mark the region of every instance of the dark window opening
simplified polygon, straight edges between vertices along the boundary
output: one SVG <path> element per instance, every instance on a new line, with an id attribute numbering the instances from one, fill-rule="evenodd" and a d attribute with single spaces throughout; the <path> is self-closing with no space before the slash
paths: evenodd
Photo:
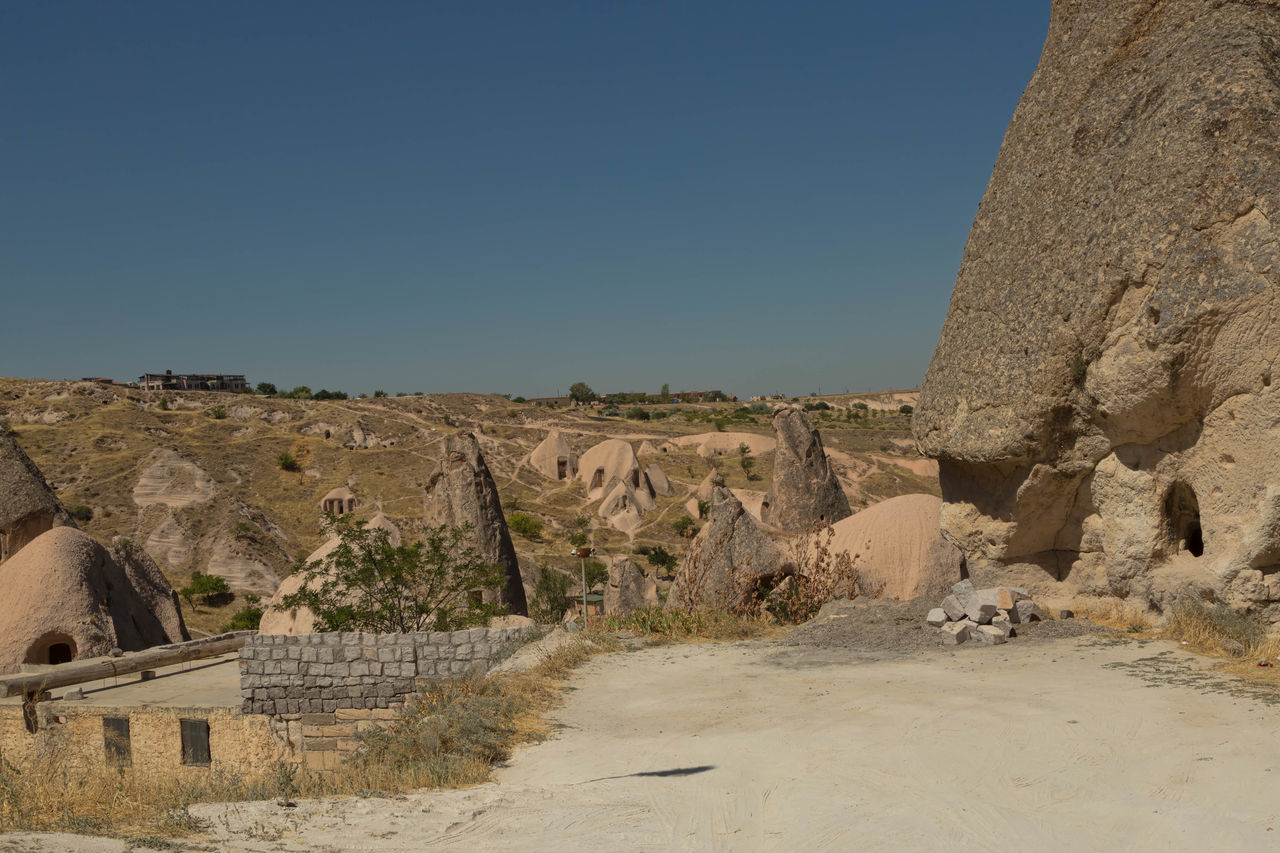
<path id="1" fill-rule="evenodd" d="M 1170 488 L 1164 503 L 1164 510 L 1167 536 L 1174 553 L 1186 552 L 1195 557 L 1201 557 L 1204 552 L 1203 532 L 1198 501 L 1193 490 L 1187 483 L 1175 482 Z"/>
<path id="2" fill-rule="evenodd" d="M 54 643 L 49 646 L 48 655 L 48 662 L 51 664 L 59 664 L 71 662 L 73 658 L 73 653 L 69 644 L 65 643 Z"/>
<path id="3" fill-rule="evenodd" d="M 561 480 L 566 479 L 568 471 L 568 460 L 562 457 L 557 460 L 557 478 Z"/>
<path id="4" fill-rule="evenodd" d="M 181 719 L 180 726 L 182 757 L 182 765 L 209 766 L 211 761 L 209 741 L 209 724 L 207 720 Z"/>
<path id="5" fill-rule="evenodd" d="M 602 467 L 597 469 L 593 477 L 590 489 L 593 490 L 603 487 L 605 469 Z"/>
<path id="6" fill-rule="evenodd" d="M 102 720 L 106 761 L 108 765 L 118 767 L 131 765 L 131 746 L 130 721 L 128 717 L 104 717 Z"/>

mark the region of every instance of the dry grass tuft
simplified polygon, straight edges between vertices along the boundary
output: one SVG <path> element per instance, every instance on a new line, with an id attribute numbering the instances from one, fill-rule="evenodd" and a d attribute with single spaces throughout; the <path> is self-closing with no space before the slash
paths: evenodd
<path id="1" fill-rule="evenodd" d="M 393 794 L 426 787 L 463 787 L 486 781 L 494 763 L 506 759 L 518 744 L 542 741 L 550 731 L 542 715 L 561 700 L 561 682 L 584 660 L 619 646 L 615 639 L 591 636 L 563 645 L 527 672 L 486 678 L 474 677 L 436 680 L 388 728 L 366 731 L 358 755 L 329 778 L 302 773 L 286 765 L 273 766 L 254 776 L 215 772 L 195 782 L 142 772 L 130 767 L 71 768 L 53 748 L 20 770 L 0 760 L 0 826 L 6 831 L 55 831 L 133 838 L 159 839 L 200 834 L 204 827 L 188 810 L 191 804 L 377 793 Z"/>
<path id="2" fill-rule="evenodd" d="M 1096 625 L 1131 634 L 1150 634 L 1154 629 L 1154 615 L 1147 609 L 1124 600 L 1104 598 L 1102 599 L 1078 599 L 1072 602 L 1072 610 L 1080 617 L 1086 618 Z"/>
<path id="3" fill-rule="evenodd" d="M 661 606 L 637 610 L 625 615 L 605 617 L 600 623 L 600 630 L 607 632 L 634 632 L 645 636 L 653 642 L 699 642 L 740 640 L 783 633 L 782 629 L 765 616 L 738 614 L 722 609 L 665 610 Z"/>

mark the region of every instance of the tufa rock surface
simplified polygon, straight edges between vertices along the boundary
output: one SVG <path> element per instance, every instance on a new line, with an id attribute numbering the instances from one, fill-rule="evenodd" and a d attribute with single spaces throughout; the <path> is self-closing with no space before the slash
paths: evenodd
<path id="1" fill-rule="evenodd" d="M 455 527 L 471 524 L 477 550 L 485 560 L 502 565 L 506 572 L 506 583 L 496 599 L 515 615 L 527 615 L 527 605 L 517 557 L 502 510 L 497 489 L 474 435 L 470 433 L 459 433 L 446 437 L 444 455 L 437 470 L 433 472 L 426 486 L 425 519 L 429 525 Z"/>
<path id="2" fill-rule="evenodd" d="M 851 511 L 846 495 L 826 456 L 820 436 L 802 409 L 794 406 L 781 406 L 774 412 L 773 421 L 777 439 L 773 481 L 762 503 L 761 521 L 786 530 L 802 530 L 815 523 L 831 524 L 850 515 Z"/>
<path id="3" fill-rule="evenodd" d="M 609 579 L 604 590 L 604 605 L 606 614 L 626 614 L 638 609 L 656 606 L 659 602 L 656 581 L 642 571 L 631 557 L 616 557 L 609 568 Z"/>
<path id="4" fill-rule="evenodd" d="M 1018 104 L 970 233 L 944 327 L 915 411 L 914 431 L 921 450 L 939 461 L 943 531 L 966 552 L 971 573 L 986 584 L 1013 582 L 1042 592 L 1128 596 L 1163 607 L 1188 591 L 1280 619 L 1280 463 L 1274 451 L 1280 392 L 1273 373 L 1280 348 L 1280 16 L 1276 3 L 1056 1 L 1040 63 Z"/>
<path id="5" fill-rule="evenodd" d="M 710 514 L 707 521 L 692 542 L 667 598 L 666 609 L 687 609 L 699 606 L 736 606 L 752 593 L 760 580 L 777 574 L 785 562 L 783 551 L 768 537 L 717 474 L 712 482 Z"/>
<path id="6" fill-rule="evenodd" d="M 44 532 L 0 567 L 0 583 L 6 591 L 7 606 L 0 610 L 0 673 L 15 672 L 21 663 L 46 664 L 104 655 L 116 648 L 131 651 L 188 639 L 170 587 L 153 563 L 134 548 L 120 551 L 127 564 L 122 567 L 104 547 L 76 527 L 60 526 Z"/>
<path id="7" fill-rule="evenodd" d="M 13 435 L 0 429 L 0 563 L 6 561 L 38 536 L 56 526 L 75 526 L 71 518 L 48 486 L 40 471 L 20 447 Z"/>

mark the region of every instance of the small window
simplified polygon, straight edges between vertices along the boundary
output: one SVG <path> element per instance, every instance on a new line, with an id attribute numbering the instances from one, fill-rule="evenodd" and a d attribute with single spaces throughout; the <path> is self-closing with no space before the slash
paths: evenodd
<path id="1" fill-rule="evenodd" d="M 106 763 L 110 766 L 119 767 L 131 765 L 131 750 L 130 721 L 128 717 L 102 717 Z"/>
<path id="2" fill-rule="evenodd" d="M 182 765 L 210 766 L 209 725 L 207 720 L 180 719 L 182 758 Z"/>

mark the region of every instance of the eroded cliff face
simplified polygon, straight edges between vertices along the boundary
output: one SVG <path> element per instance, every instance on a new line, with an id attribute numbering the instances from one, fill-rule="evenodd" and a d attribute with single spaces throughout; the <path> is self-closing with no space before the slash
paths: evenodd
<path id="1" fill-rule="evenodd" d="M 975 577 L 986 572 L 1087 593 L 1137 596 L 1161 607 L 1187 590 L 1280 616 L 1280 400 L 1271 379 L 1280 343 L 1280 56 L 1280 2 L 1058 0 L 1038 68 L 1018 105 L 970 234 L 942 335 L 925 381 L 914 424 L 920 448 L 940 462 L 943 532 L 966 552 Z"/>

